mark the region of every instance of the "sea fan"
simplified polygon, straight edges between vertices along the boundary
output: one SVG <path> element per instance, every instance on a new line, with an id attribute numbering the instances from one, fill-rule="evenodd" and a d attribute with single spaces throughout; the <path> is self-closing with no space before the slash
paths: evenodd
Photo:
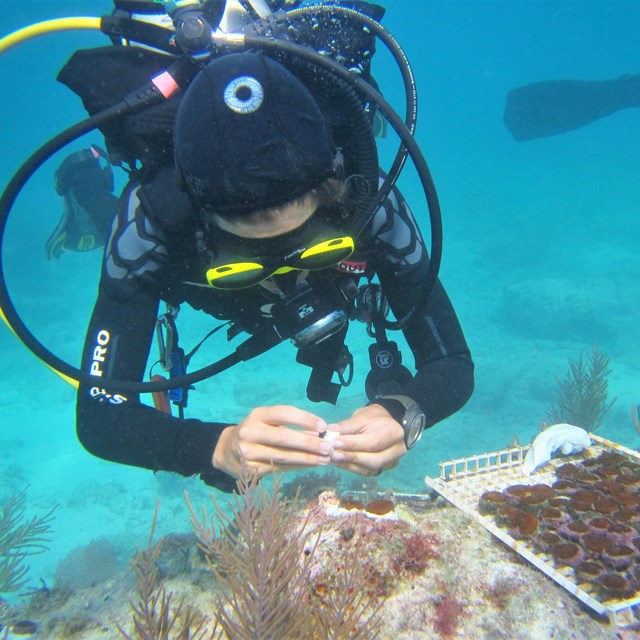
<path id="1" fill-rule="evenodd" d="M 0 507 L 0 593 L 12 592 L 21 588 L 26 582 L 26 575 L 29 568 L 26 563 L 26 559 L 32 555 L 46 551 L 48 547 L 51 522 L 53 518 L 54 506 L 45 516 L 25 519 L 25 505 L 26 489 L 12 496 Z"/>
<path id="2" fill-rule="evenodd" d="M 608 394 L 608 385 L 607 376 L 612 372 L 609 368 L 610 357 L 602 353 L 598 348 L 594 347 L 591 353 L 585 357 L 582 351 L 577 361 L 569 358 L 569 370 L 563 381 L 558 380 L 557 398 L 546 408 L 546 419 L 551 424 L 566 423 L 581 427 L 593 433 L 601 424 L 605 415 L 615 401 L 607 402 Z"/>

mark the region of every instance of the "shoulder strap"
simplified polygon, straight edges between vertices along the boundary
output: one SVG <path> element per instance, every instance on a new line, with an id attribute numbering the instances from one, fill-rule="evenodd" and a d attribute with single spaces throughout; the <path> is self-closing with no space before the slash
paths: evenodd
<path id="1" fill-rule="evenodd" d="M 172 166 L 166 166 L 158 169 L 151 177 L 144 181 L 139 190 L 139 198 L 144 207 L 163 228 L 170 233 L 190 229 L 196 220 L 193 208 L 187 194 L 183 189 L 176 169 Z"/>
<path id="2" fill-rule="evenodd" d="M 143 85 L 151 78 L 170 64 L 171 57 L 138 47 L 108 46 L 76 51 L 58 74 L 57 80 L 69 88 L 80 97 L 87 112 L 92 115 L 112 106 Z M 125 163 L 134 169 L 137 160 L 149 168 L 172 162 L 173 148 L 172 139 L 174 118 L 181 96 L 176 95 L 161 103 L 141 112 L 113 119 L 99 128 L 105 137 L 107 148 L 112 162 L 117 165 Z"/>

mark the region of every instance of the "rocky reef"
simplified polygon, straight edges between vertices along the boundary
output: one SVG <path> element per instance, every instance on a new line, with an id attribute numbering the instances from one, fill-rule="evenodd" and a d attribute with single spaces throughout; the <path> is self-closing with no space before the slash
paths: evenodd
<path id="1" fill-rule="evenodd" d="M 276 492 L 275 507 L 256 502 L 264 522 L 285 518 L 260 544 L 272 540 L 269 555 L 295 541 L 300 543 L 296 567 L 286 569 L 281 562 L 277 572 L 268 573 L 268 587 L 297 606 L 286 614 L 303 617 L 296 628 L 303 638 L 395 638 L 405 640 L 465 637 L 545 640 L 560 637 L 587 637 L 594 640 L 619 638 L 616 631 L 488 533 L 484 528 L 444 501 L 423 496 L 342 495 L 330 490 L 286 512 L 280 508 Z M 4 608 L 1 619 L 9 639 L 22 633 L 49 640 L 103 640 L 107 638 L 250 638 L 239 631 L 237 595 L 228 591 L 229 585 L 249 584 L 252 576 L 244 568 L 232 577 L 224 559 L 216 556 L 218 541 L 225 537 L 238 548 L 222 547 L 239 559 L 245 554 L 252 535 L 235 513 L 224 528 L 226 534 L 216 534 L 211 519 L 201 519 L 193 534 L 167 536 L 134 557 L 133 568 L 127 568 L 90 588 L 42 587 L 21 605 Z M 612 576 L 631 576 L 630 569 L 615 570 L 604 557 L 579 564 L 585 574 L 597 573 L 603 588 L 618 589 Z M 163 615 L 175 624 L 167 635 L 141 630 L 141 613 L 159 624 Z M 554 498 L 519 506 L 512 495 L 499 509 L 542 510 Z M 529 533 L 529 518 L 514 517 L 511 525 L 522 529 L 522 535 L 543 536 L 546 524 Z M 344 608 L 344 624 L 336 623 L 336 603 Z M 318 615 L 332 627 L 321 630 L 312 621 Z M 261 614 L 268 620 L 273 611 L 266 607 Z M 559 533 L 561 544 L 572 544 Z M 241 497 L 237 509 L 246 508 Z M 192 516 L 200 511 L 194 506 Z"/>

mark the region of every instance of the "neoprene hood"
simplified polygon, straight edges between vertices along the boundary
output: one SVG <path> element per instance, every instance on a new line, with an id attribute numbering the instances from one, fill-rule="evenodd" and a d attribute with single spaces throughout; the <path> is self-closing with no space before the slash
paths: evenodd
<path id="1" fill-rule="evenodd" d="M 279 205 L 292 200 L 317 186 L 332 174 L 332 153 L 326 121 L 313 97 L 300 80 L 280 64 L 264 55 L 253 53 L 233 53 L 214 59 L 197 76 L 186 91 L 177 114 L 174 140 L 176 165 L 195 204 L 226 216 L 242 216 L 258 209 Z"/>

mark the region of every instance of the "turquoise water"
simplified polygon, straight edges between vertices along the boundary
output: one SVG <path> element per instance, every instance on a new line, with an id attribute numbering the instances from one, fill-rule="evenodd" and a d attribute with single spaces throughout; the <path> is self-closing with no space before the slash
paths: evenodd
<path id="1" fill-rule="evenodd" d="M 540 80 L 563 78 L 602 80 L 640 71 L 637 37 L 640 4 L 633 2 L 490 1 L 482 2 L 387 0 L 384 24 L 403 46 L 415 72 L 420 102 L 417 136 L 432 171 L 442 204 L 445 240 L 441 277 L 458 313 L 476 363 L 476 393 L 462 411 L 427 432 L 419 446 L 379 480 L 384 487 L 405 491 L 422 491 L 424 474 L 438 474 L 438 461 L 504 448 L 516 438 L 524 445 L 537 431 L 569 360 L 596 345 L 611 357 L 610 394 L 617 399 L 598 434 L 634 448 L 640 443 L 630 417 L 631 404 L 640 402 L 639 286 L 640 116 L 636 108 L 622 111 L 570 133 L 522 143 L 514 142 L 501 121 L 506 95 L 510 88 Z M 188 490 L 197 502 L 209 493 L 198 481 L 123 467 L 92 458 L 75 440 L 74 391 L 39 363 L 4 327 L 0 327 L 1 380 L 0 407 L 0 497 L 27 487 L 29 513 L 42 513 L 58 503 L 51 552 L 33 559 L 31 578 L 52 582 L 56 564 L 70 549 L 107 535 L 125 556 L 146 540 L 156 498 L 161 498 L 160 532 L 188 529 L 181 491 Z M 53 351 L 76 365 L 98 279 L 100 255 L 67 255 L 54 263 L 45 261 L 43 246 L 62 211 L 53 187 L 53 174 L 62 154 L 37 171 L 17 203 L 9 223 L 4 251 L 7 282 L 16 306 L 35 335 Z M 55 81 L 55 74 L 75 48 L 106 45 L 106 38 L 92 31 L 49 35 L 26 43 L 0 57 L 3 84 L 0 179 L 3 184 L 38 145 L 85 116 L 78 99 Z M 356 378 L 335 407 L 310 404 L 303 395 L 309 370 L 295 364 L 293 347 L 287 344 L 202 384 L 192 393 L 188 415 L 204 419 L 237 421 L 254 405 L 286 402 L 316 411 L 329 420 L 341 418 L 362 404 L 368 340 L 362 326 L 353 326 L 348 344 L 356 359 Z M 47 18 L 106 13 L 110 2 L 24 1 L 16 4 L 3 20 L 3 34 Z M 398 106 L 399 80 L 385 54 L 378 53 L 373 71 L 386 96 Z M 183 309 L 180 318 L 181 339 L 188 348 L 213 326 L 211 320 Z M 401 177 L 401 186 L 427 234 L 425 202 L 411 167 Z M 228 345 L 213 337 L 195 367 L 227 353 Z M 71 146 L 75 149 L 101 138 L 91 135 Z M 405 362 L 411 364 L 410 351 L 404 347 Z"/>

